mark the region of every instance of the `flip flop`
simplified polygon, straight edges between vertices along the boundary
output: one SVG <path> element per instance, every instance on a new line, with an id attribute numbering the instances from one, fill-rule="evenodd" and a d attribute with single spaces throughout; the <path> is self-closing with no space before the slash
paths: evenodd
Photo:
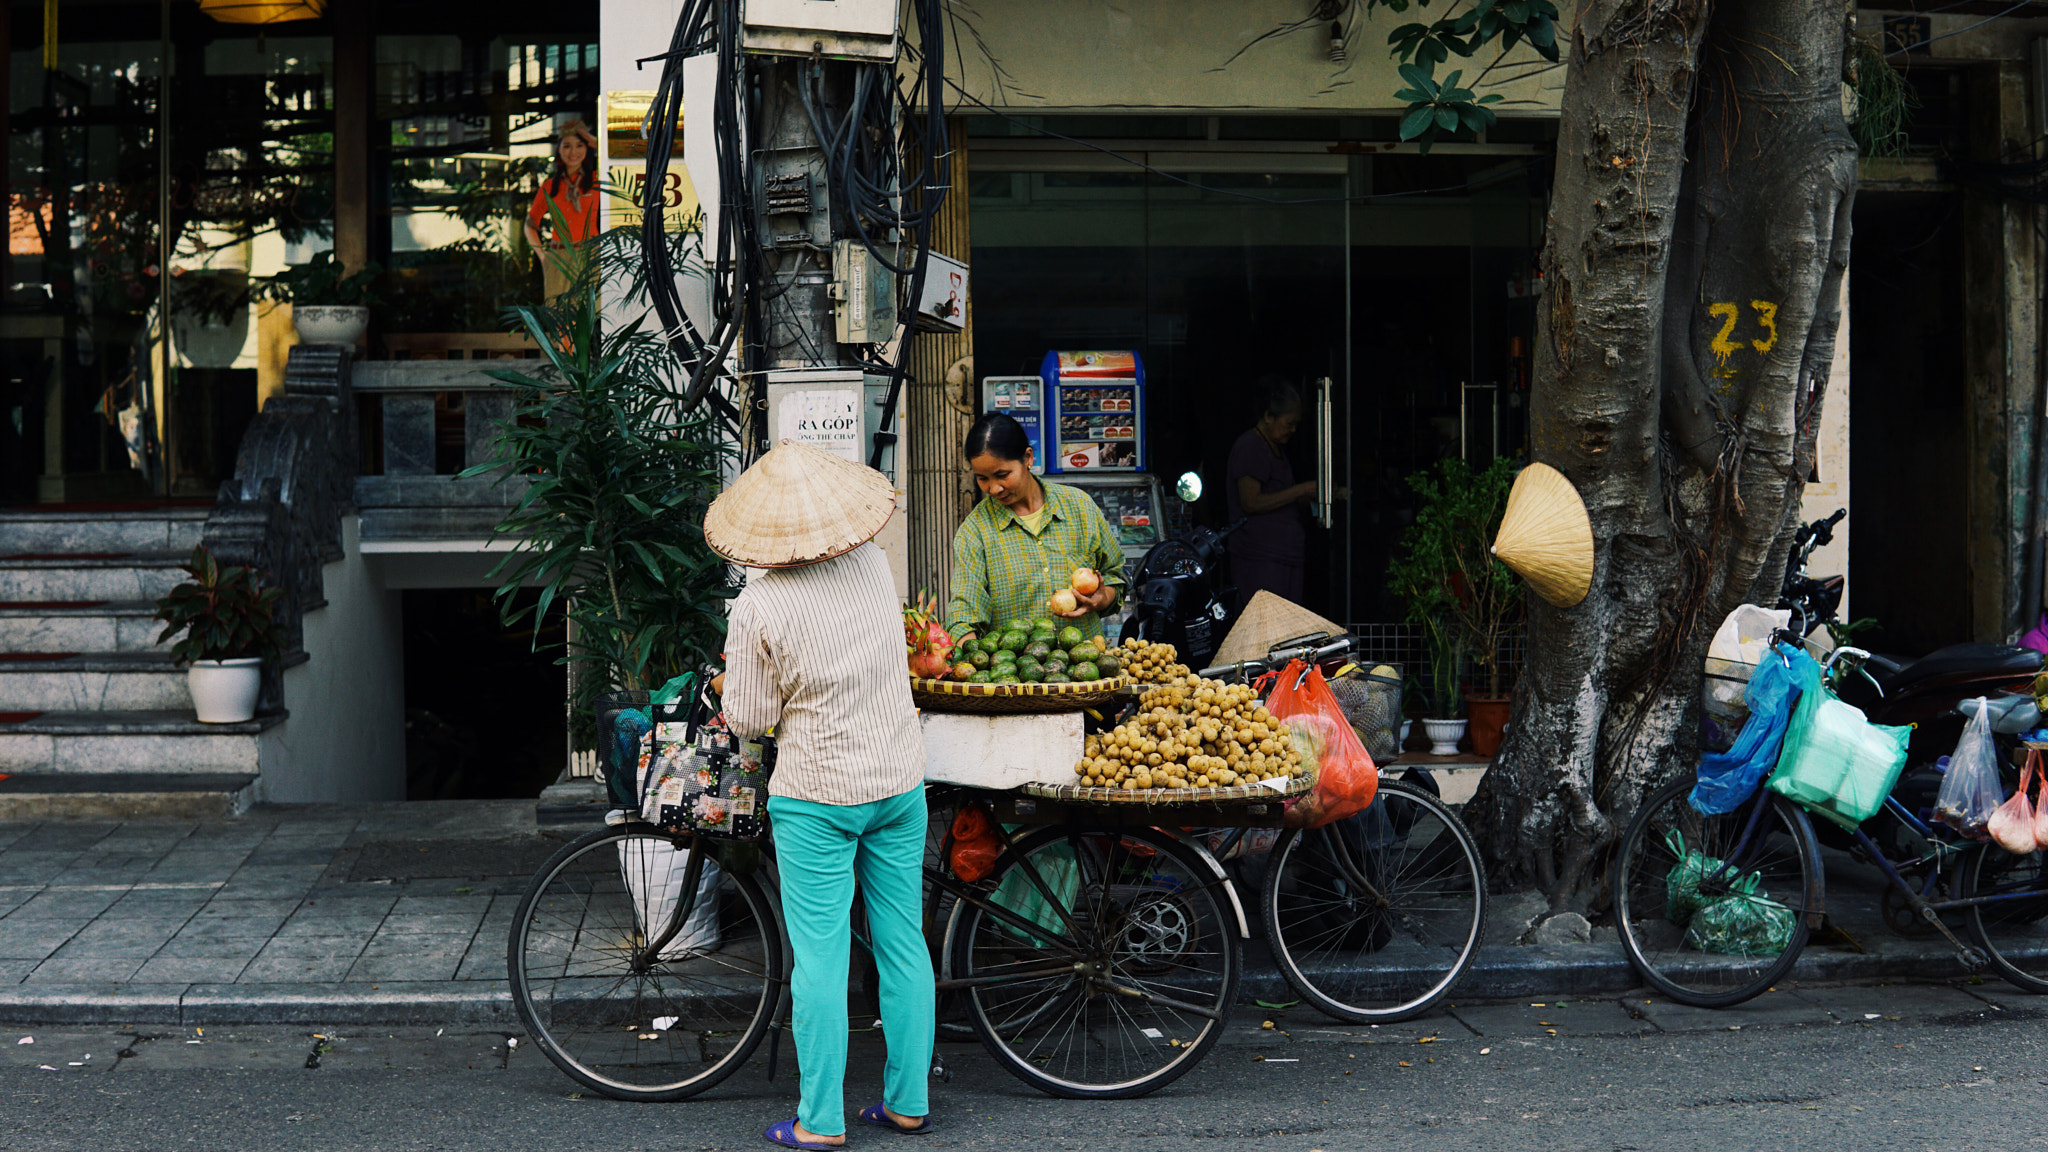
<path id="1" fill-rule="evenodd" d="M 929 1134 L 934 1130 L 929 1114 L 923 1118 L 916 1128 L 904 1128 L 889 1117 L 883 1103 L 878 1103 L 863 1110 L 859 1113 L 860 1118 L 874 1125 L 885 1128 L 903 1135 L 918 1135 Z"/>
<path id="2" fill-rule="evenodd" d="M 763 1134 L 765 1139 L 775 1144 L 808 1152 L 838 1152 L 845 1147 L 844 1144 L 833 1144 L 800 1140 L 795 1133 L 797 1118 L 793 1117 L 789 1120 L 778 1122 L 766 1129 Z"/>

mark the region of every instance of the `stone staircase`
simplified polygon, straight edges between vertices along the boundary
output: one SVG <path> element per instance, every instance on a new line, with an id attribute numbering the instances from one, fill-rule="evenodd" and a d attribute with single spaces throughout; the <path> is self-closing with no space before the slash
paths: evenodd
<path id="1" fill-rule="evenodd" d="M 154 600 L 183 579 L 179 569 L 201 537 L 209 509 L 172 507 L 138 511 L 0 510 L 0 774 L 0 820 L 55 816 L 117 818 L 139 815 L 215 816 L 242 811 L 254 795 L 265 734 L 284 721 L 282 713 L 235 725 L 200 724 L 193 718 L 183 671 L 155 646 Z"/>

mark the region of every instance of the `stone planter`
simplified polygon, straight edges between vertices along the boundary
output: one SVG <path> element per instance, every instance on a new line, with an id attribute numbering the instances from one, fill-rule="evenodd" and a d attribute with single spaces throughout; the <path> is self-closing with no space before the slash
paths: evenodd
<path id="1" fill-rule="evenodd" d="M 260 656 L 218 661 L 196 660 L 188 668 L 188 686 L 197 718 L 201 723 L 242 723 L 254 718 L 262 677 Z"/>
<path id="2" fill-rule="evenodd" d="M 1449 756 L 1458 754 L 1458 742 L 1463 737 L 1467 724 L 1466 719 L 1423 719 L 1426 734 L 1431 742 L 1430 755 Z"/>
<path id="3" fill-rule="evenodd" d="M 301 305 L 295 304 L 293 308 L 293 324 L 302 342 L 307 344 L 354 345 L 366 332 L 369 322 L 369 308 L 361 306 Z"/>

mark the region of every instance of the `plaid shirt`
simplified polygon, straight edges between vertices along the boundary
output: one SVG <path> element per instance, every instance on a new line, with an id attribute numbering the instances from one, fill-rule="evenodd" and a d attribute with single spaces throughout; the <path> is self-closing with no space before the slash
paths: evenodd
<path id="1" fill-rule="evenodd" d="M 1125 559 L 1115 533 L 1091 497 L 1076 488 L 1044 480 L 1046 519 L 1035 537 L 1009 509 L 991 497 L 982 500 L 955 534 L 951 597 L 946 614 L 946 627 L 956 635 L 970 629 L 978 635 L 1016 618 L 1032 619 L 1051 614 L 1047 601 L 1056 589 L 1067 587 L 1075 568 L 1092 567 L 1122 595 Z M 1103 631 L 1098 615 L 1060 622 L 1075 624 L 1091 637 Z"/>

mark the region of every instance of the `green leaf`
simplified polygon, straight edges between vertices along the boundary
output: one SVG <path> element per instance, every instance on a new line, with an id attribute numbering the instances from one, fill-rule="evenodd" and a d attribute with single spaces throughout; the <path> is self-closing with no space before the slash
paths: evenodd
<path id="1" fill-rule="evenodd" d="M 1404 141 L 1414 139 L 1433 124 L 1435 110 L 1433 106 L 1425 104 L 1411 110 L 1403 119 L 1400 126 L 1399 137 Z"/>
<path id="2" fill-rule="evenodd" d="M 1398 70 L 1400 74 L 1416 90 L 1428 93 L 1432 96 L 1438 91 L 1438 84 L 1431 78 L 1431 69 L 1423 65 L 1411 63 L 1399 66 Z"/>
<path id="3" fill-rule="evenodd" d="M 1476 102 L 1481 105 L 1490 104 L 1503 101 L 1505 97 L 1497 93 L 1491 93 L 1486 95 L 1480 96 Z"/>
<path id="4" fill-rule="evenodd" d="M 1261 1000 L 1255 1000 L 1255 1006 L 1272 1010 L 1282 1010 L 1296 1006 L 1300 1004 L 1301 1000 L 1293 1000 L 1282 1002 L 1269 1002 Z"/>
<path id="5" fill-rule="evenodd" d="M 1455 131 L 1458 124 L 1458 115 L 1455 110 L 1447 106 L 1438 105 L 1434 108 L 1435 122 L 1442 131 Z"/>

